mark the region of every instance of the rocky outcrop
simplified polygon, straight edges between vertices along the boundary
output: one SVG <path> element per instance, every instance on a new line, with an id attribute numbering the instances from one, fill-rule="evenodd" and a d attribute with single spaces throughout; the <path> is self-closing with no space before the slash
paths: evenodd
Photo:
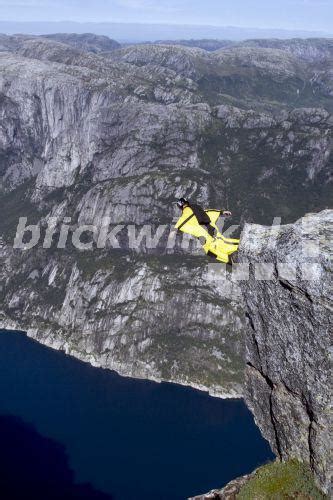
<path id="1" fill-rule="evenodd" d="M 212 490 L 205 494 L 196 496 L 188 499 L 189 500 L 237 500 L 237 497 L 243 486 L 254 477 L 255 473 L 254 471 L 252 474 L 246 475 L 238 478 L 234 480 L 229 483 L 223 488 L 219 490 L 218 489 Z"/>
<path id="2" fill-rule="evenodd" d="M 276 455 L 283 460 L 294 457 L 309 463 L 323 489 L 328 492 L 330 481 L 330 461 L 331 443 L 329 436 L 331 421 L 330 407 L 332 399 L 330 369 L 330 355 L 332 328 L 332 299 L 333 283 L 332 264 L 333 210 L 327 210 L 320 213 L 307 215 L 294 224 L 270 228 L 253 225 L 246 225 L 242 234 L 242 241 L 239 262 L 250 265 L 250 279 L 240 282 L 249 320 L 249 329 L 246 339 L 246 399 L 264 436 L 268 439 Z"/>

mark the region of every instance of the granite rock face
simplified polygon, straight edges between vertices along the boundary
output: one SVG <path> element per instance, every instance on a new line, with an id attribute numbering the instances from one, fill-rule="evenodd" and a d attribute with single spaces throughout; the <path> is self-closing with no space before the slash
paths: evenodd
<path id="1" fill-rule="evenodd" d="M 333 211 L 327 210 L 319 213 L 307 215 L 294 224 L 272 228 L 253 225 L 246 225 L 243 231 L 239 262 L 250 265 L 250 279 L 242 281 L 241 285 L 249 322 L 249 328 L 246 338 L 246 399 L 264 436 L 268 439 L 276 455 L 283 460 L 294 457 L 309 463 L 323 490 L 328 491 L 330 483 L 330 462 L 331 442 L 330 438 L 332 393 L 330 355 L 332 343 L 333 275 L 332 271 Z"/>
<path id="2" fill-rule="evenodd" d="M 220 268 L 213 275 L 207 268 L 207 261 L 195 254 L 187 259 L 188 251 L 177 244 L 168 248 L 166 236 L 153 249 L 144 238 L 134 252 L 125 236 L 115 253 L 109 247 L 97 253 L 95 236 L 93 251 L 79 251 L 69 245 L 64 250 L 36 248 L 21 252 L 12 248 L 19 217 L 27 217 L 29 224 L 38 223 L 43 232 L 48 222 L 56 216 L 60 225 L 68 217 L 71 233 L 81 225 L 98 224 L 107 216 L 114 225 L 134 225 L 138 232 L 147 224 L 155 231 L 160 224 L 166 225 L 166 235 L 177 212 L 172 202 L 182 196 L 187 196 L 206 206 L 231 209 L 235 215 L 232 223 L 255 221 L 269 225 L 276 214 L 288 223 L 310 210 L 319 210 L 329 205 L 332 175 L 331 69 L 329 42 L 324 40 L 315 44 L 322 57 L 305 61 L 286 44 L 282 47 L 239 46 L 211 52 L 200 49 L 170 45 L 141 45 L 111 50 L 107 40 L 68 36 L 42 37 L 0 35 L 0 189 L 1 281 L 1 326 L 27 330 L 40 341 L 68 351 L 82 358 L 128 375 L 179 381 L 207 388 L 216 394 L 241 394 L 244 324 L 242 298 L 237 283 L 220 277 Z M 314 41 L 305 41 L 303 50 L 313 51 Z M 54 241 L 58 239 L 60 229 L 57 225 Z"/>
<path id="3" fill-rule="evenodd" d="M 0 311 L 1 328 L 25 330 L 33 338 L 46 345 L 61 350 L 93 365 L 115 370 L 122 375 L 160 381 L 166 380 L 207 390 L 212 394 L 223 397 L 240 397 L 243 388 L 244 328 L 242 300 L 238 286 L 216 271 L 215 266 L 211 270 L 203 259 L 179 257 L 136 257 L 127 255 L 119 256 L 108 254 L 101 256 L 69 255 L 58 251 L 51 256 L 46 252 L 33 251 L 23 259 L 17 251 L 12 252 L 2 245 L 1 256 L 5 263 L 0 272 L 2 305 Z"/>

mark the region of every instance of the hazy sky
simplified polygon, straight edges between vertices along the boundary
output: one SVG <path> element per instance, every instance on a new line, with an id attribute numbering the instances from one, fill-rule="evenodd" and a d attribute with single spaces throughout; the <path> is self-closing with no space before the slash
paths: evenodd
<path id="1" fill-rule="evenodd" d="M 0 19 L 14 21 L 51 21 L 70 20 L 84 22 L 90 21 L 95 22 L 107 21 L 112 22 L 141 22 L 189 24 L 208 24 L 222 26 L 229 25 L 243 27 L 276 28 L 308 30 L 319 30 L 333 33 L 333 0 L 0 0 Z"/>

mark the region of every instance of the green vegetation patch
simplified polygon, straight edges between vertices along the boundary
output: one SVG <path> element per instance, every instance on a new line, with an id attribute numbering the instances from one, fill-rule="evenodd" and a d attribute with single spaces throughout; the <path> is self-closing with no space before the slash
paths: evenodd
<path id="1" fill-rule="evenodd" d="M 293 499 L 295 498 L 305 500 L 322 500 L 328 498 L 320 491 L 316 485 L 312 474 L 308 466 L 295 460 L 291 460 L 282 463 L 277 461 L 259 468 L 254 477 L 244 485 L 236 499 L 239 500 L 272 500 Z"/>

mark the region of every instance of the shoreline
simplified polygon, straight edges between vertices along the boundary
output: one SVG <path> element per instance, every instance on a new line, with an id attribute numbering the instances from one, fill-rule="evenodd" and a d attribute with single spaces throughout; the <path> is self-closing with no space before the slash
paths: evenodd
<path id="1" fill-rule="evenodd" d="M 163 379 L 151 374 L 144 375 L 129 373 L 122 364 L 116 363 L 112 366 L 106 366 L 93 355 L 72 349 L 66 342 L 58 342 L 48 336 L 40 339 L 38 336 L 39 330 L 32 328 L 23 328 L 15 323 L 4 319 L 0 324 L 0 329 L 8 332 L 13 331 L 21 333 L 40 344 L 65 354 L 88 364 L 93 367 L 102 369 L 112 371 L 124 378 L 131 378 L 135 380 L 145 380 L 160 384 L 165 383 L 177 385 L 190 388 L 207 394 L 211 397 L 222 399 L 239 400 L 244 398 L 241 392 L 220 390 L 216 387 L 208 387 L 204 385 L 190 382 L 190 381 L 179 379 Z"/>

